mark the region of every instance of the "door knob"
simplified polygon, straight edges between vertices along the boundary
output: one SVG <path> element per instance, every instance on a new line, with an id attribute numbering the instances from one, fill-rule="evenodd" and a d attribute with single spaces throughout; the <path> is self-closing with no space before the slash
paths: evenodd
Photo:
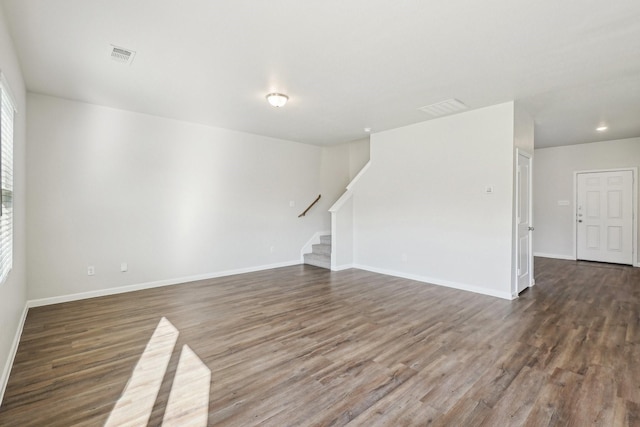
<path id="1" fill-rule="evenodd" d="M 578 222 L 581 223 L 583 222 L 582 219 L 579 219 Z"/>
<path id="2" fill-rule="evenodd" d="M 529 232 L 530 231 L 534 231 L 534 227 L 533 226 L 529 226 L 531 227 L 528 227 Z"/>

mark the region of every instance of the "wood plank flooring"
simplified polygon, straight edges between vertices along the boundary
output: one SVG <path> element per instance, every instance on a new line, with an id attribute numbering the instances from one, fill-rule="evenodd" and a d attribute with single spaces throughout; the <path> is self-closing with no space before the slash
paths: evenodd
<path id="1" fill-rule="evenodd" d="M 357 270 L 333 272 L 310 266 L 292 267 L 30 309 L 0 413 L 0 426 L 102 426 L 106 423 L 135 370 L 160 375 L 159 390 L 150 389 L 149 426 L 186 425 L 204 396 L 204 422 L 215 426 L 401 426 L 442 425 L 453 426 L 640 425 L 640 268 L 537 258 L 535 275 L 537 284 L 514 302 Z M 154 345 L 151 339 L 164 316 L 178 332 L 177 340 L 169 339 L 167 371 L 136 366 L 154 358 L 144 351 Z M 144 407 L 129 401 L 132 413 Z M 128 407 L 123 397 L 117 407 Z"/>

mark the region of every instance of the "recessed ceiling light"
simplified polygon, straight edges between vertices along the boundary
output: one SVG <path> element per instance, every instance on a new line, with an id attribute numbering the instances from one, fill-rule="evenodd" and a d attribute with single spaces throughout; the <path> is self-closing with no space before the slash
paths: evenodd
<path id="1" fill-rule="evenodd" d="M 367 133 L 370 133 L 371 132 L 371 128 L 370 127 L 366 127 L 365 129 L 364 127 L 364 131 Z"/>
<path id="2" fill-rule="evenodd" d="M 266 95 L 266 98 L 270 104 L 274 107 L 281 107 L 285 105 L 289 99 L 287 95 L 279 93 L 270 93 Z"/>
<path id="3" fill-rule="evenodd" d="M 602 132 L 607 130 L 608 128 L 608 126 L 604 125 L 602 126 L 600 126 L 596 128 L 597 131 Z"/>

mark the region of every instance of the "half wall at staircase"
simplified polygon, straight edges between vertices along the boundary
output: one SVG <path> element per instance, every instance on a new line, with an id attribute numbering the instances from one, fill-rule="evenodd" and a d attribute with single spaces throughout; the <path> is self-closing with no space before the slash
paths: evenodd
<path id="1" fill-rule="evenodd" d="M 514 177 L 514 122 L 515 104 L 511 102 L 378 133 L 371 136 L 371 166 L 353 188 L 354 230 L 353 254 L 355 267 L 405 277 L 505 298 L 512 298 Z"/>

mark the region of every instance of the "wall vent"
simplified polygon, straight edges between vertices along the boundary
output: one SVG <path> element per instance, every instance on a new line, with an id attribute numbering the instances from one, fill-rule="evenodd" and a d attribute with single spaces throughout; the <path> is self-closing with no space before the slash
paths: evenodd
<path id="1" fill-rule="evenodd" d="M 419 108 L 419 110 L 431 115 L 434 117 L 439 117 L 456 113 L 467 110 L 469 107 L 460 101 L 456 99 L 450 99 L 433 104 Z"/>
<path id="2" fill-rule="evenodd" d="M 112 45 L 111 54 L 111 59 L 117 62 L 131 65 L 136 52 L 131 50 L 116 46 Z"/>

